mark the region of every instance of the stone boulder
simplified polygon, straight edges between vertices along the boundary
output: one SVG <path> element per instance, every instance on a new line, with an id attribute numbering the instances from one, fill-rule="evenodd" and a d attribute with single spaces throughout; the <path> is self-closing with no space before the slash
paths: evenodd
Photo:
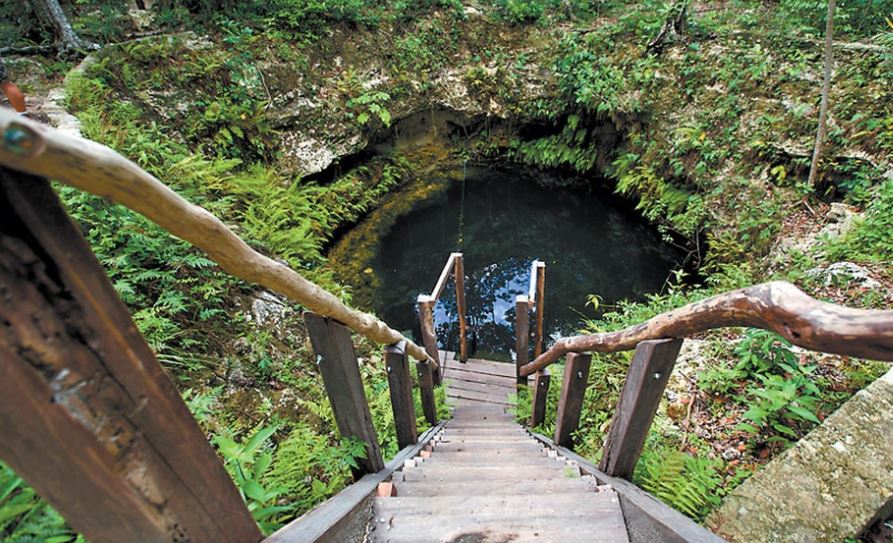
<path id="1" fill-rule="evenodd" d="M 855 395 L 813 431 L 784 454 L 776 458 L 727 496 L 722 506 L 707 519 L 708 527 L 732 542 L 765 543 L 837 543 L 856 536 L 868 528 L 893 500 L 893 369 L 885 375 Z"/>

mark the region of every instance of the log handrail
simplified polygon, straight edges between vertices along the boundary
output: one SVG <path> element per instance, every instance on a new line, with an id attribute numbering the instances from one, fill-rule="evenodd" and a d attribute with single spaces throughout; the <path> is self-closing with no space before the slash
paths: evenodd
<path id="1" fill-rule="evenodd" d="M 893 310 L 861 310 L 816 300 L 788 282 L 774 281 L 720 294 L 658 315 L 643 323 L 619 331 L 563 338 L 534 360 L 520 369 L 521 375 L 527 376 L 548 366 L 569 352 L 596 352 L 609 353 L 634 349 L 641 341 L 668 338 L 679 339 L 712 329 L 742 326 L 760 328 L 776 332 L 796 346 L 816 351 L 893 362 Z"/>
<path id="2" fill-rule="evenodd" d="M 379 344 L 389 345 L 405 341 L 408 354 L 437 368 L 437 361 L 417 345 L 376 317 L 349 307 L 336 296 L 310 281 L 288 266 L 263 255 L 253 249 L 218 218 L 205 209 L 186 200 L 169 187 L 134 163 L 108 147 L 87 139 L 67 135 L 32 120 L 23 118 L 4 108 L 0 112 L 0 164 L 27 173 L 56 180 L 113 201 L 141 214 L 167 231 L 201 249 L 225 271 L 234 276 L 278 293 L 318 314 L 335 319 L 359 334 Z"/>

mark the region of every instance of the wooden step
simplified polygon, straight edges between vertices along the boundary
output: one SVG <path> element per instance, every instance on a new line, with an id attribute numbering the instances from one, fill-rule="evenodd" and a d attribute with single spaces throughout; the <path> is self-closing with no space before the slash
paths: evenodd
<path id="1" fill-rule="evenodd" d="M 530 444 L 535 444 L 542 448 L 542 445 L 531 437 L 523 433 L 498 432 L 495 436 L 493 432 L 476 434 L 452 433 L 443 433 L 437 444 L 465 444 L 479 446 L 483 447 L 503 445 Z"/>
<path id="2" fill-rule="evenodd" d="M 508 397 L 509 394 L 514 394 L 518 391 L 513 387 L 509 387 L 500 385 L 461 380 L 457 380 L 450 378 L 445 378 L 445 383 L 448 392 L 461 390 L 475 392 L 489 395 L 495 397 Z"/>
<path id="3" fill-rule="evenodd" d="M 514 376 L 510 377 L 466 370 L 459 368 L 446 368 L 443 373 L 444 380 L 449 386 L 449 382 L 458 381 L 496 386 L 509 389 L 513 391 L 516 390 L 516 380 Z"/>
<path id="4" fill-rule="evenodd" d="M 514 365 L 509 363 L 502 363 L 487 361 L 476 359 L 469 359 L 467 363 L 463 364 L 457 361 L 448 363 L 444 369 L 445 372 L 453 371 L 462 372 L 473 372 L 516 380 L 516 369 Z"/>
<path id="5" fill-rule="evenodd" d="M 519 478 L 560 478 L 566 476 L 559 467 L 548 467 L 540 465 L 534 466 L 489 466 L 485 467 L 473 466 L 460 466 L 443 464 L 439 465 L 433 463 L 428 465 L 423 464 L 419 467 L 402 469 L 402 477 L 404 481 L 432 481 L 436 482 L 449 481 L 492 481 L 496 480 L 513 481 Z M 578 475 L 567 478 L 580 478 Z"/>
<path id="6" fill-rule="evenodd" d="M 598 492 L 575 491 L 567 493 L 554 493 L 547 496 L 525 495 L 444 496 L 376 498 L 374 506 L 371 540 L 381 542 L 503 541 L 569 541 L 628 542 L 618 498 L 614 492 Z M 574 538 L 574 534 L 586 534 L 586 539 Z"/>
<path id="7" fill-rule="evenodd" d="M 446 396 L 448 405 L 456 405 L 462 400 L 480 402 L 497 406 L 511 407 L 515 405 L 515 401 L 510 399 L 506 396 L 500 396 L 490 393 L 483 393 L 463 390 L 461 389 L 447 389 Z"/>
<path id="8" fill-rule="evenodd" d="M 453 454 L 461 452 L 481 454 L 482 455 L 497 455 L 509 453 L 515 453 L 533 455 L 542 455 L 542 445 L 530 440 L 526 442 L 507 443 L 503 442 L 488 443 L 486 442 L 474 442 L 446 441 L 438 443 L 435 448 L 435 452 L 439 455 L 444 454 Z"/>
<path id="9" fill-rule="evenodd" d="M 554 477 L 543 479 L 518 479 L 511 481 L 483 481 L 401 482 L 395 483 L 398 497 L 451 496 L 451 495 L 468 496 L 499 495 L 532 495 L 557 493 L 570 491 L 595 492 L 596 486 L 593 480 L 584 478 L 573 479 Z"/>

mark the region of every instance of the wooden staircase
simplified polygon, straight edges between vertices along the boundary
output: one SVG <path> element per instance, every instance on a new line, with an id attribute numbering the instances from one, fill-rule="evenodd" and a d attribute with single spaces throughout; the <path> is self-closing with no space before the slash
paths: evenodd
<path id="1" fill-rule="evenodd" d="M 384 543 L 412 543 L 603 542 L 629 542 L 618 496 L 610 486 L 598 484 L 592 476 L 582 476 L 577 462 L 563 458 L 556 450 L 544 446 L 518 424 L 508 410 L 512 407 L 509 394 L 515 391 L 515 367 L 510 364 L 471 359 L 466 364 L 453 359 L 451 353 L 444 353 L 444 383 L 454 416 L 417 456 L 405 461 L 403 467 L 392 475 L 391 483 L 382 485 L 374 504 L 368 534 L 368 541 Z"/>

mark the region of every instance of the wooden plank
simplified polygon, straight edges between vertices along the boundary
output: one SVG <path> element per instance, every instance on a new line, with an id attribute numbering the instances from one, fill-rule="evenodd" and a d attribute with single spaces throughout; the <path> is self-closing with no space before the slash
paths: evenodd
<path id="1" fill-rule="evenodd" d="M 438 496 L 422 498 L 382 498 L 375 501 L 374 517 L 387 519 L 387 523 L 374 523 L 370 541 L 381 542 L 496 541 L 504 542 L 567 541 L 601 543 L 622 543 L 628 541 L 619 500 L 613 492 L 598 493 L 575 490 L 570 492 L 552 494 L 545 499 L 539 495 L 471 496 Z"/>
<path id="2" fill-rule="evenodd" d="M 420 329 L 423 344 L 428 355 L 435 360 L 439 362 L 440 357 L 435 330 L 435 326 L 433 313 L 434 299 L 424 295 L 419 295 L 417 301 L 420 324 Z M 440 386 L 442 379 L 442 372 L 441 368 L 437 368 L 431 370 L 434 386 Z"/>
<path id="3" fill-rule="evenodd" d="M 434 483 L 404 482 L 396 482 L 398 496 L 405 497 L 448 496 L 450 495 L 467 496 L 508 495 L 536 495 L 547 496 L 554 492 L 567 489 L 593 492 L 595 488 L 594 482 L 589 482 L 583 479 L 569 479 L 553 477 L 544 479 L 517 478 L 513 480 L 495 481 L 468 481 L 460 482 L 446 481 Z"/>
<path id="4" fill-rule="evenodd" d="M 626 378 L 605 443 L 604 453 L 598 468 L 610 476 L 631 479 L 636 464 L 642 451 L 649 428 L 652 423 L 683 341 L 678 339 L 644 340 L 637 347 Z"/>
<path id="5" fill-rule="evenodd" d="M 371 511 L 373 494 L 380 483 L 386 480 L 398 469 L 404 465 L 405 460 L 415 457 L 443 428 L 443 422 L 425 431 L 415 445 L 403 449 L 389 462 L 383 470 L 373 474 L 369 474 L 265 539 L 261 543 L 358 543 L 364 540 L 364 529 Z"/>
<path id="6" fill-rule="evenodd" d="M 588 376 L 591 363 L 591 355 L 575 353 L 571 353 L 567 355 L 565 366 L 563 383 L 558 406 L 555 434 L 555 442 L 560 445 L 573 448 L 572 434 L 578 427 L 582 407 L 588 382 Z"/>
<path id="7" fill-rule="evenodd" d="M 489 393 L 485 393 L 453 388 L 447 390 L 446 395 L 449 398 L 455 398 L 473 400 L 502 405 L 516 405 L 506 397 L 502 397 Z"/>
<path id="8" fill-rule="evenodd" d="M 0 169 L 0 318 L 0 456 L 92 543 L 132 541 L 256 542 L 261 536 L 235 486 L 170 380 L 139 332 L 76 225 L 71 222 L 47 181 Z"/>
<path id="9" fill-rule="evenodd" d="M 433 371 L 430 365 L 420 361 L 416 363 L 418 379 L 420 399 L 425 418 L 428 424 L 433 425 L 437 423 L 437 411 L 436 400 L 434 390 L 434 382 Z"/>
<path id="10" fill-rule="evenodd" d="M 447 376 L 446 381 L 447 390 L 461 390 L 478 392 L 483 394 L 487 394 L 495 398 L 505 398 L 510 394 L 514 394 L 517 390 L 513 387 L 507 387 L 498 385 L 486 384 L 469 381 L 451 379 Z"/>
<path id="11" fill-rule="evenodd" d="M 377 436 L 367 402 L 349 329 L 335 321 L 307 311 L 303 314 L 314 351 L 317 356 L 317 362 L 340 433 L 344 437 L 355 437 L 366 443 L 366 457 L 359 460 L 358 474 L 373 473 L 385 468 Z"/>
<path id="12" fill-rule="evenodd" d="M 452 368 L 447 368 L 444 373 L 444 379 L 458 382 L 473 383 L 483 385 L 490 385 L 496 387 L 506 388 L 512 391 L 517 389 L 516 382 L 514 376 L 510 377 L 501 376 L 483 373 L 459 370 Z"/>
<path id="13" fill-rule="evenodd" d="M 515 343 L 516 365 L 515 372 L 517 384 L 523 385 L 527 385 L 527 377 L 521 375 L 521 368 L 529 363 L 529 338 L 530 334 L 528 297 L 524 296 L 517 296 L 515 304 L 516 313 L 515 328 Z"/>
<path id="14" fill-rule="evenodd" d="M 540 356 L 543 350 L 544 332 L 544 296 L 545 274 L 545 263 L 537 260 L 534 264 L 536 276 L 535 322 L 535 334 L 534 357 Z"/>
<path id="15" fill-rule="evenodd" d="M 405 351 L 405 341 L 385 348 L 385 362 L 388 379 L 391 404 L 395 422 L 398 445 L 401 448 L 415 444 L 418 438 L 414 404 L 413 400 L 412 383 L 407 355 Z"/>
<path id="16" fill-rule="evenodd" d="M 548 447 L 554 447 L 563 456 L 576 463 L 584 474 L 593 476 L 600 485 L 610 485 L 617 493 L 620 498 L 620 502 L 631 543 L 727 543 L 723 539 L 698 524 L 689 518 L 665 504 L 652 495 L 626 480 L 609 476 L 602 472 L 592 463 L 565 447 L 556 446 L 548 437 L 533 432 L 532 436 Z"/>
<path id="17" fill-rule="evenodd" d="M 460 342 L 459 357 L 459 361 L 464 363 L 468 360 L 467 343 L 467 332 L 466 313 L 464 276 L 464 258 L 462 253 L 454 253 L 455 257 L 454 263 L 455 267 L 454 273 L 456 293 L 458 318 L 459 322 L 459 336 Z"/>
<path id="18" fill-rule="evenodd" d="M 547 403 L 548 392 L 550 384 L 550 375 L 547 369 L 542 371 L 538 371 L 535 375 L 532 397 L 532 410 L 530 422 L 530 426 L 534 427 L 538 426 L 544 422 L 545 418 Z"/>
<path id="19" fill-rule="evenodd" d="M 461 366 L 455 366 L 456 370 L 474 371 L 496 375 L 500 375 L 509 378 L 514 378 L 515 371 L 511 363 L 494 361 L 481 359 L 470 358 L 466 364 Z"/>
<path id="20" fill-rule="evenodd" d="M 410 482 L 442 482 L 446 480 L 455 482 L 478 481 L 517 480 L 523 476 L 523 478 L 549 478 L 563 475 L 560 470 L 550 467 L 540 466 L 527 468 L 521 473 L 515 469 L 508 469 L 504 466 L 495 467 L 495 466 L 480 467 L 470 464 L 462 467 L 452 466 L 426 466 L 422 468 L 411 468 L 403 470 L 403 480 Z"/>

